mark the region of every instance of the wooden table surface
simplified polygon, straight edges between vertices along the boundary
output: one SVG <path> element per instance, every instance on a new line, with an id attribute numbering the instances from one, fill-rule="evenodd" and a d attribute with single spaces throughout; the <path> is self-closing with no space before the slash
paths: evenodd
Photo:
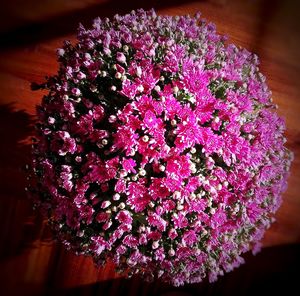
<path id="1" fill-rule="evenodd" d="M 299 83 L 300 73 L 299 44 L 299 10 L 294 1 L 260 0 L 160 1 L 144 1 L 148 3 L 143 5 L 141 1 L 67 0 L 12 0 L 1 5 L 0 22 L 0 159 L 0 291 L 1 295 L 88 295 L 185 295 L 195 295 L 200 292 L 204 295 L 227 295 L 251 290 L 251 278 L 257 280 L 257 273 L 263 278 L 273 269 L 283 272 L 285 279 L 299 260 L 300 226 L 300 93 Z M 200 10 L 205 18 L 215 23 L 219 32 L 228 35 L 230 42 L 240 45 L 256 53 L 260 58 L 262 72 L 266 75 L 269 85 L 273 92 L 273 99 L 279 106 L 278 112 L 286 118 L 288 146 L 294 153 L 295 159 L 293 163 L 287 192 L 284 194 L 283 203 L 276 216 L 277 220 L 265 235 L 263 252 L 255 258 L 249 256 L 248 262 L 245 266 L 229 275 L 214 285 L 191 285 L 178 289 L 157 283 L 153 284 L 145 284 L 138 279 L 126 280 L 118 278 L 109 265 L 102 269 L 96 269 L 89 258 L 78 257 L 62 248 L 60 244 L 53 241 L 51 233 L 38 214 L 34 211 L 24 192 L 26 182 L 21 168 L 28 160 L 30 148 L 27 140 L 31 133 L 35 105 L 40 101 L 42 94 L 30 90 L 30 82 L 42 82 L 44 77 L 55 72 L 57 68 L 55 49 L 60 46 L 64 39 L 74 40 L 78 22 L 89 25 L 95 16 L 111 16 L 116 13 L 123 14 L 141 6 L 146 9 L 154 6 L 159 14 L 192 14 Z M 241 290 L 236 289 L 238 283 L 243 282 Z"/>

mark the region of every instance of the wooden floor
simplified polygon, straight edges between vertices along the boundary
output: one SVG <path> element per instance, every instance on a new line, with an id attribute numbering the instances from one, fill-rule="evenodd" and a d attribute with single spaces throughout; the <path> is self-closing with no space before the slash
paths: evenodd
<path id="1" fill-rule="evenodd" d="M 194 1 L 180 0 L 148 1 L 143 6 L 141 1 L 97 0 L 12 0 L 1 5 L 0 26 L 0 181 L 0 295 L 7 295 L 195 295 L 249 295 L 254 293 L 253 289 L 259 286 L 266 292 L 284 290 L 294 285 L 296 267 L 300 262 L 300 94 L 299 18 L 299 10 L 294 1 L 266 0 L 226 0 Z M 87 26 L 95 16 L 111 16 L 117 13 L 121 14 L 142 6 L 148 8 L 154 7 L 161 14 L 192 14 L 200 10 L 203 16 L 216 24 L 219 32 L 228 35 L 231 42 L 243 46 L 259 55 L 261 62 L 261 69 L 266 76 L 273 93 L 273 99 L 279 106 L 279 113 L 286 118 L 288 146 L 294 153 L 295 157 L 292 168 L 288 190 L 285 194 L 283 204 L 277 214 L 277 221 L 265 235 L 263 252 L 256 257 L 249 256 L 246 265 L 222 279 L 215 285 L 190 285 L 177 289 L 158 283 L 146 284 L 138 279 L 126 280 L 117 277 L 109 265 L 99 271 L 95 269 L 90 259 L 76 256 L 62 248 L 59 244 L 52 241 L 51 233 L 37 213 L 33 212 L 24 192 L 25 182 L 21 167 L 28 161 L 30 148 L 26 142 L 32 131 L 32 124 L 35 105 L 40 101 L 42 94 L 30 91 L 30 82 L 43 82 L 44 76 L 55 73 L 57 68 L 55 50 L 66 39 L 74 40 L 77 25 L 80 21 Z"/>

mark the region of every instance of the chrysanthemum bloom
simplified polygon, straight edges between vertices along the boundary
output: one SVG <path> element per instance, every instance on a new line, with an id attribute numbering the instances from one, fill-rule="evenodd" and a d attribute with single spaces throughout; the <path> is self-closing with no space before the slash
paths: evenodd
<path id="1" fill-rule="evenodd" d="M 154 11 L 139 10 L 123 16 L 116 15 L 112 20 L 99 18 L 94 21 L 92 29 L 79 28 L 78 43 L 74 45 L 67 42 L 58 50 L 59 70 L 57 75 L 49 78 L 42 87 L 49 90 L 37 110 L 39 120 L 33 152 L 34 183 L 29 188 L 35 203 L 49 219 L 60 241 L 78 253 L 92 256 L 97 264 L 104 264 L 109 257 L 115 263 L 117 270 L 142 275 L 146 279 L 160 278 L 177 286 L 197 282 L 208 276 L 210 281 L 240 265 L 243 261 L 241 254 L 249 250 L 257 251 L 263 234 L 273 220 L 273 216 L 281 202 L 281 195 L 286 187 L 291 154 L 284 146 L 284 121 L 274 112 L 276 108 L 271 99 L 271 93 L 265 82 L 265 77 L 259 72 L 257 56 L 226 42 L 226 38 L 217 34 L 214 25 L 200 18 L 200 14 L 193 16 L 157 16 Z"/>

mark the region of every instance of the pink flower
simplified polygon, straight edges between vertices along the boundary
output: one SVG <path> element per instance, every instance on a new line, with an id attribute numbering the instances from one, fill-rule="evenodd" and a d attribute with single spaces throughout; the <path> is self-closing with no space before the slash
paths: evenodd
<path id="1" fill-rule="evenodd" d="M 187 259 L 187 258 L 191 256 L 193 252 L 191 248 L 182 246 L 183 247 L 179 247 L 176 254 L 178 259 L 181 260 Z"/>
<path id="2" fill-rule="evenodd" d="M 135 173 L 136 173 L 136 170 L 134 168 L 136 165 L 136 161 L 131 158 L 127 159 L 125 157 L 122 161 L 122 165 L 124 170 L 128 172 Z"/>
<path id="3" fill-rule="evenodd" d="M 105 138 L 108 138 L 109 137 L 109 133 L 105 130 L 96 129 L 96 130 L 94 129 L 89 136 L 89 140 L 92 142 L 98 142 Z"/>
<path id="4" fill-rule="evenodd" d="M 154 241 L 159 241 L 157 240 L 161 239 L 162 235 L 160 231 L 151 231 L 147 236 L 148 239 L 150 239 Z"/>
<path id="5" fill-rule="evenodd" d="M 188 221 L 184 214 L 182 212 L 178 212 L 180 213 L 174 215 L 174 213 L 172 219 L 172 220 L 174 224 L 175 229 L 179 228 L 183 228 L 187 226 L 188 226 Z"/>
<path id="6" fill-rule="evenodd" d="M 182 183 L 181 178 L 178 177 L 180 176 L 175 176 L 178 178 L 176 178 L 170 174 L 170 177 L 168 177 L 164 179 L 164 183 L 169 190 L 173 192 L 174 192 L 181 189 L 181 185 Z"/>
<path id="7" fill-rule="evenodd" d="M 156 128 L 160 125 L 161 121 L 162 120 L 158 119 L 152 111 L 149 110 L 145 112 L 144 121 L 143 121 L 146 128 L 149 128 L 150 130 Z"/>
<path id="8" fill-rule="evenodd" d="M 178 235 L 175 229 L 171 229 L 168 234 L 168 237 L 173 240 L 178 236 Z"/>
<path id="9" fill-rule="evenodd" d="M 162 202 L 162 205 L 164 212 L 171 212 L 175 207 L 176 206 L 174 201 L 170 200 L 166 200 Z"/>
<path id="10" fill-rule="evenodd" d="M 162 178 L 154 178 L 153 177 L 152 182 L 149 188 L 151 195 L 154 200 L 159 199 L 163 199 L 170 195 L 170 191 L 169 190 L 165 185 Z"/>
<path id="11" fill-rule="evenodd" d="M 183 239 L 182 240 L 185 245 L 190 246 L 194 244 L 198 241 L 198 237 L 195 231 L 191 230 L 188 231 L 184 233 L 186 234 L 183 235 Z"/>
<path id="12" fill-rule="evenodd" d="M 119 166 L 119 157 L 117 156 L 113 158 L 107 161 L 106 160 L 105 167 L 107 170 L 107 174 L 110 179 L 115 178 L 115 175 L 116 177 Z"/>
<path id="13" fill-rule="evenodd" d="M 164 260 L 165 258 L 164 248 L 160 247 L 162 248 L 157 249 L 155 252 L 155 260 L 160 261 L 160 262 Z"/>
<path id="14" fill-rule="evenodd" d="M 137 143 L 137 141 L 138 135 L 129 127 L 125 125 L 119 127 L 117 133 L 114 134 L 114 142 L 113 149 L 116 150 L 124 150 L 126 151 L 126 155 L 129 155 L 131 151 L 131 149 L 133 149 Z"/>
<path id="15" fill-rule="evenodd" d="M 96 221 L 100 223 L 106 222 L 108 220 L 109 216 L 106 212 L 103 212 L 99 213 L 96 217 Z"/>
<path id="16" fill-rule="evenodd" d="M 155 101 L 150 96 L 142 95 L 137 101 L 135 105 L 140 111 L 141 116 L 145 117 L 145 113 L 148 111 L 149 111 L 153 112 L 149 114 L 154 114 L 155 112 L 155 107 L 154 109 Z"/>
<path id="17" fill-rule="evenodd" d="M 121 211 L 116 215 L 115 219 L 117 220 L 121 223 L 127 224 L 131 224 L 133 220 L 131 215 L 127 210 L 123 210 Z"/>
<path id="18" fill-rule="evenodd" d="M 212 218 L 210 224 L 212 228 L 216 228 L 220 226 L 226 222 L 227 220 L 226 214 L 223 210 L 219 209 L 213 216 L 213 220 Z"/>
<path id="19" fill-rule="evenodd" d="M 138 245 L 138 240 L 134 237 L 131 235 L 129 234 L 125 236 L 123 240 L 123 244 L 129 247 L 134 248 Z"/>
<path id="20" fill-rule="evenodd" d="M 86 170 L 83 171 L 87 174 L 83 177 L 85 181 L 96 182 L 96 181 L 102 183 L 106 181 L 110 180 L 110 177 L 104 163 L 102 161 L 98 160 L 92 164 L 90 164 Z"/>
<path id="21" fill-rule="evenodd" d="M 51 146 L 52 150 L 56 152 L 60 155 L 66 155 L 67 153 L 74 154 L 76 151 L 76 144 L 75 139 L 71 138 L 70 134 L 68 132 L 64 131 L 59 131 L 54 134 L 54 137 L 51 143 Z"/>
<path id="22" fill-rule="evenodd" d="M 159 216 L 159 215 L 155 213 L 152 213 L 148 215 L 148 221 L 151 226 L 155 226 L 160 231 L 165 231 L 167 226 L 167 222 Z"/>
<path id="23" fill-rule="evenodd" d="M 116 250 L 116 252 L 120 255 L 124 254 L 126 251 L 127 249 L 128 248 L 123 245 L 120 245 Z"/>
<path id="24" fill-rule="evenodd" d="M 62 170 L 60 174 L 61 184 L 62 182 L 62 187 L 68 191 L 71 191 L 73 187 L 73 182 L 71 181 L 73 176 L 72 175 L 71 170 L 72 172 L 72 168 L 70 166 L 64 165 L 62 166 Z"/>
<path id="25" fill-rule="evenodd" d="M 122 90 L 119 92 L 123 95 L 127 97 L 132 99 L 134 98 L 136 94 L 138 89 L 138 85 L 129 81 L 130 80 L 124 80 L 122 84 Z"/>
<path id="26" fill-rule="evenodd" d="M 190 164 L 189 157 L 186 155 L 177 156 L 173 155 L 174 156 L 170 156 L 167 160 L 166 173 L 168 176 L 174 174 L 172 175 L 176 176 L 181 179 L 182 178 L 186 178 L 190 176 L 191 172 L 189 168 Z"/>
<path id="27" fill-rule="evenodd" d="M 121 52 L 117 52 L 116 58 L 119 63 L 126 63 L 126 59 L 125 55 Z"/>
<path id="28" fill-rule="evenodd" d="M 107 247 L 108 249 L 109 244 L 100 236 L 94 236 L 96 237 L 92 237 L 91 239 L 93 242 L 93 249 L 96 254 L 97 255 L 99 256 Z"/>
<path id="29" fill-rule="evenodd" d="M 104 117 L 105 115 L 105 111 L 103 107 L 101 106 L 95 106 L 93 110 L 93 117 L 96 122 L 97 122 L 101 121 Z"/>
<path id="30" fill-rule="evenodd" d="M 116 184 L 114 189 L 115 189 L 116 192 L 121 193 L 125 192 L 126 188 L 126 183 L 124 179 L 119 179 Z"/>
<path id="31" fill-rule="evenodd" d="M 148 194 L 147 189 L 143 184 L 140 183 L 136 183 L 130 182 L 127 188 L 128 198 L 128 203 L 136 212 L 140 212 L 144 210 L 149 203 L 152 197 Z"/>

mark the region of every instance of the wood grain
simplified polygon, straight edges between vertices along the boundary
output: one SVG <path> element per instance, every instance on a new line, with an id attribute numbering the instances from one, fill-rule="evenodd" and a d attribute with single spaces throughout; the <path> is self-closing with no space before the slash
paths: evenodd
<path id="1" fill-rule="evenodd" d="M 113 272 L 110 264 L 97 270 L 89 258 L 78 257 L 64 249 L 57 243 L 52 240 L 52 234 L 39 215 L 32 210 L 23 190 L 26 183 L 21 167 L 28 161 L 30 148 L 27 140 L 32 131 L 32 125 L 35 106 L 40 101 L 42 94 L 30 90 L 30 82 L 42 82 L 45 76 L 53 74 L 57 71 L 55 49 L 60 46 L 64 39 L 75 40 L 76 27 L 79 20 L 88 26 L 95 16 L 110 16 L 116 13 L 124 13 L 143 5 L 137 1 L 101 1 L 95 0 L 67 1 L 16 0 L 6 3 L 7 10 L 2 10 L 0 17 L 0 134 L 1 138 L 0 155 L 0 178 L 1 182 L 0 195 L 0 291 L 4 291 L 3 295 L 21 294 L 26 295 L 95 295 L 116 295 L 122 293 L 130 295 L 193 295 L 201 290 L 172 289 L 160 284 L 144 284 L 137 279 L 127 282 L 120 278 Z M 250 0 L 172 1 L 148 1 L 144 8 L 155 7 L 160 14 L 192 14 L 200 10 L 203 16 L 216 24 L 219 32 L 228 35 L 230 41 L 257 53 L 261 61 L 261 70 L 266 75 L 269 85 L 273 92 L 273 99 L 279 106 L 279 113 L 286 118 L 288 146 L 294 153 L 295 157 L 292 167 L 288 190 L 284 195 L 283 203 L 276 216 L 277 220 L 264 236 L 264 247 L 276 247 L 300 243 L 300 99 L 299 79 L 300 75 L 299 42 L 299 11 L 293 1 Z M 250 268 L 227 277 L 214 287 L 223 291 L 230 291 L 237 281 L 241 280 L 241 274 L 256 272 L 254 267 L 257 263 L 250 255 L 249 264 Z M 270 263 L 273 258 L 264 251 L 259 259 Z M 290 257 L 297 252 L 293 249 L 287 249 L 291 263 L 296 257 Z M 207 287 L 202 292 L 211 295 L 216 289 Z M 292 266 L 282 264 L 286 269 Z M 242 291 L 248 285 L 244 283 Z"/>

